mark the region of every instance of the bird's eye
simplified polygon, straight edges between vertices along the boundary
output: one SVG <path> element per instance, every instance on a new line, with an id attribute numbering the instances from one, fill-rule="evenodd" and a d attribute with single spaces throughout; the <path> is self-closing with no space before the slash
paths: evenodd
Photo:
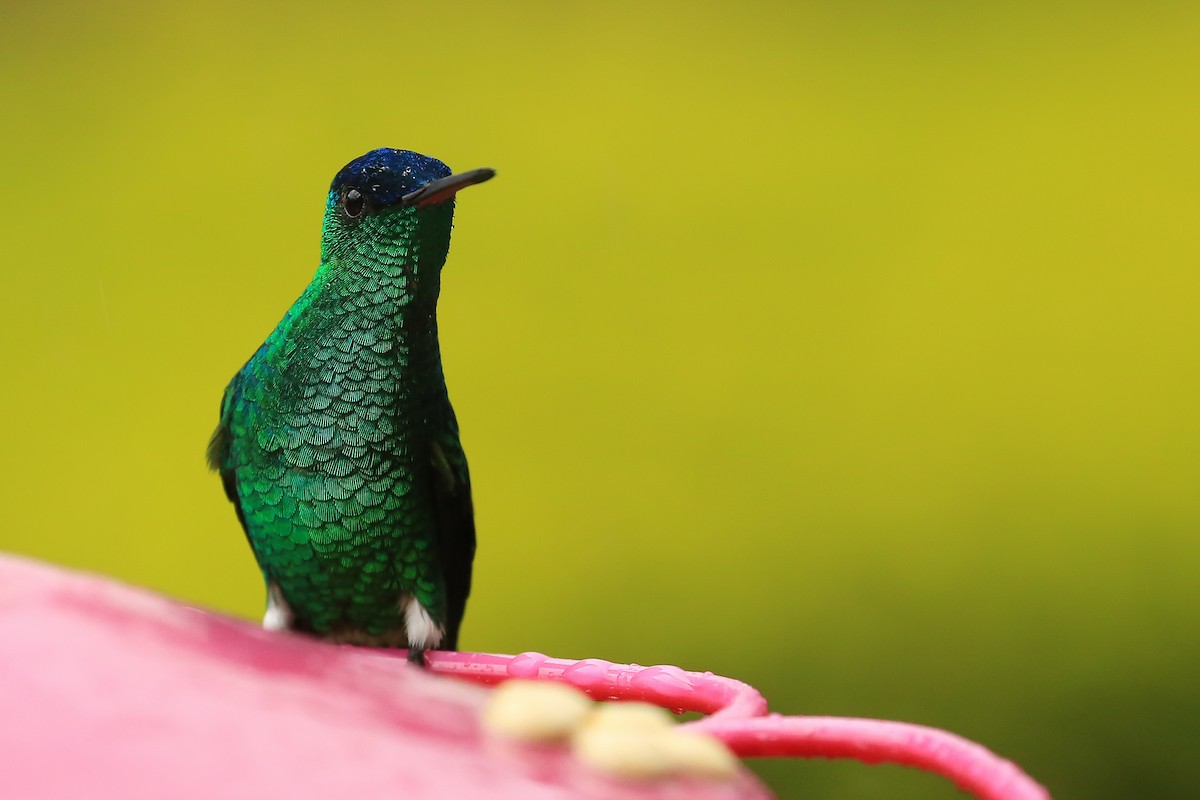
<path id="1" fill-rule="evenodd" d="M 358 190 L 354 188 L 349 188 L 343 193 L 341 203 L 344 212 L 350 219 L 356 219 L 362 216 L 365 206 L 365 199 L 362 193 Z"/>

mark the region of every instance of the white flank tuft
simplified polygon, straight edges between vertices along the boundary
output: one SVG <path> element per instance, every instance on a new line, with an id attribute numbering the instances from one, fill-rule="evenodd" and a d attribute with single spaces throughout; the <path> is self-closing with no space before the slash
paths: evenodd
<path id="1" fill-rule="evenodd" d="M 290 629 L 293 619 L 293 613 L 287 604 L 277 583 L 271 580 L 268 587 L 267 609 L 264 614 L 262 625 L 265 630 L 272 631 L 282 631 Z"/>
<path id="2" fill-rule="evenodd" d="M 406 635 L 410 647 L 422 649 L 429 649 L 436 648 L 443 638 L 444 632 L 442 628 L 435 623 L 427 611 L 414 596 L 404 596 L 401 602 L 405 617 Z"/>

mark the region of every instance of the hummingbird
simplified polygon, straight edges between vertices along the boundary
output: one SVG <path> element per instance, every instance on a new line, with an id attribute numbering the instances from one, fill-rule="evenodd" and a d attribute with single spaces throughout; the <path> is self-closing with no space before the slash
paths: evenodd
<path id="1" fill-rule="evenodd" d="M 383 148 L 354 159 L 336 174 L 328 193 L 323 222 L 320 263 L 313 280 L 225 390 L 207 456 L 237 514 L 267 586 L 265 629 L 302 631 L 333 641 L 381 647 L 408 647 L 410 661 L 421 665 L 426 649 L 454 649 L 471 584 L 475 531 L 468 467 L 443 373 L 436 316 L 441 274 L 448 253 L 456 193 L 495 176 L 488 167 L 455 174 L 439 160 L 410 151 Z"/>

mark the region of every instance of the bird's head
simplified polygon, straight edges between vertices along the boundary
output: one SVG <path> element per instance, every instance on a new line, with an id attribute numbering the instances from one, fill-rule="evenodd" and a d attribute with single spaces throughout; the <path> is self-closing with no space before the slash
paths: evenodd
<path id="1" fill-rule="evenodd" d="M 485 168 L 454 174 L 442 161 L 407 150 L 383 148 L 371 151 L 347 164 L 334 178 L 327 200 L 323 240 L 324 255 L 384 253 L 399 255 L 425 251 L 426 257 L 435 257 L 438 250 L 443 261 L 448 244 L 455 195 L 461 189 L 490 179 L 496 173 L 491 169 Z"/>

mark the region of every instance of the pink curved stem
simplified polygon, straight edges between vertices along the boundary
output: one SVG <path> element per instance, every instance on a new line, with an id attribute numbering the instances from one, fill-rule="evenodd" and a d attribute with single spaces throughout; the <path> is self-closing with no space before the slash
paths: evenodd
<path id="1" fill-rule="evenodd" d="M 1049 793 L 1012 763 L 997 756 L 978 744 L 942 730 L 913 724 L 867 719 L 828 717 L 786 717 L 773 715 L 749 720 L 723 721 L 713 718 L 697 721 L 689 726 L 721 739 L 737 754 L 744 757 L 796 757 L 853 758 L 866 763 L 892 763 L 914 767 L 941 775 L 982 800 L 1049 800 Z"/>
<path id="2" fill-rule="evenodd" d="M 906 723 L 835 717 L 767 716 L 767 704 L 759 692 L 743 682 L 709 673 L 686 672 L 678 667 L 623 665 L 596 659 L 577 661 L 550 658 L 533 652 L 516 656 L 433 651 L 426 655 L 430 670 L 491 685 L 511 678 L 550 680 L 572 684 L 598 700 L 643 700 L 677 711 L 696 711 L 710 715 L 686 726 L 715 736 L 741 757 L 796 757 L 853 758 L 866 763 L 892 763 L 919 768 L 943 776 L 982 800 L 1049 800 L 1050 794 L 1011 762 L 966 739 L 938 729 Z"/>
<path id="3" fill-rule="evenodd" d="M 674 666 L 663 665 L 646 667 L 613 663 L 599 659 L 572 660 L 551 658 L 537 653 L 524 653 L 516 656 L 438 651 L 426 653 L 427 664 L 434 673 L 454 676 L 486 684 L 493 684 L 512 678 L 558 681 L 575 686 L 597 700 L 635 700 L 653 703 L 678 712 L 691 711 L 711 715 L 709 719 L 738 719 L 758 717 L 767 713 L 767 703 L 759 692 L 743 682 L 709 673 L 689 672 Z"/>

